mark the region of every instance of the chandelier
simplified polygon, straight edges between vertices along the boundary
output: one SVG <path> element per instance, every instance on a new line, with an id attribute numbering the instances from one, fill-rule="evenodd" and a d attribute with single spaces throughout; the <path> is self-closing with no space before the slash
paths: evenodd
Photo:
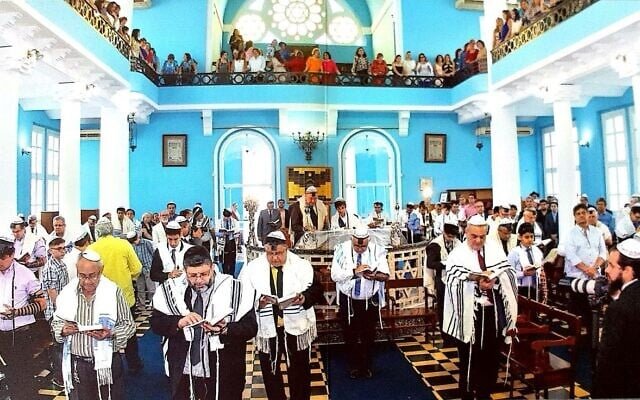
<path id="1" fill-rule="evenodd" d="M 292 134 L 293 140 L 305 154 L 305 161 L 312 161 L 312 152 L 316 148 L 318 143 L 324 140 L 325 134 L 318 131 L 314 134 L 309 131 L 303 134 L 299 132 Z"/>

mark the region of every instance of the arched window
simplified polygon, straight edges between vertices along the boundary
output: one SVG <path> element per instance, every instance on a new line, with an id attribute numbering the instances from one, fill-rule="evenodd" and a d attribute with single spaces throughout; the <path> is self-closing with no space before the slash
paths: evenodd
<path id="1" fill-rule="evenodd" d="M 276 167 L 279 163 L 275 145 L 269 135 L 257 129 L 249 128 L 241 128 L 228 131 L 220 140 L 214 152 L 214 187 L 216 194 L 216 215 L 221 215 L 221 210 L 226 207 L 230 207 L 233 203 L 237 203 L 240 214 L 244 220 L 243 201 L 249 198 L 258 200 L 258 209 L 266 208 L 267 201 L 276 199 L 276 193 L 279 193 L 279 180 Z"/>
<path id="2" fill-rule="evenodd" d="M 400 189 L 396 178 L 400 176 L 399 163 L 397 157 L 397 145 L 391 137 L 381 131 L 368 129 L 354 132 L 343 141 L 340 152 L 340 172 L 342 193 L 350 208 L 363 218 L 371 213 L 375 201 L 383 202 L 385 212 L 390 218 L 393 214 L 393 206 L 400 201 Z"/>
<path id="3" fill-rule="evenodd" d="M 250 0 L 243 11 L 237 15 L 231 26 L 238 29 L 246 40 L 251 39 L 256 43 L 269 43 L 275 38 L 290 43 L 304 43 L 350 45 L 365 45 L 363 32 L 354 14 L 344 2 L 339 0 Z"/>

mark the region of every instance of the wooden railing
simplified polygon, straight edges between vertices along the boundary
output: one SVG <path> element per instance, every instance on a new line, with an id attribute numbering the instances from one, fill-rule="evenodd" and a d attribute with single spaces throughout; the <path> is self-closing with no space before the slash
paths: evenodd
<path id="1" fill-rule="evenodd" d="M 131 51 L 129 42 L 115 30 L 103 16 L 86 0 L 64 0 L 98 32 L 112 44 L 122 55 L 128 59 Z"/>
<path id="2" fill-rule="evenodd" d="M 543 14 L 520 31 L 517 35 L 502 43 L 491 51 L 492 57 L 494 63 L 504 58 L 509 54 L 553 28 L 569 18 L 577 14 L 589 6 L 597 2 L 599 0 L 562 0 L 547 12 Z"/>

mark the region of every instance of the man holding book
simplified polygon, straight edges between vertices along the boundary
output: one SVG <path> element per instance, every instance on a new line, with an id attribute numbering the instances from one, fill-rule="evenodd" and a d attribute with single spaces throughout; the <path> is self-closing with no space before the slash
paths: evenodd
<path id="1" fill-rule="evenodd" d="M 518 294 L 522 295 L 530 299 L 541 302 L 546 299 L 546 294 L 542 284 L 546 282 L 542 266 L 543 262 L 543 256 L 542 252 L 538 247 L 534 245 L 535 237 L 535 228 L 531 223 L 525 222 L 518 227 L 518 237 L 520 244 L 511 250 L 508 256 L 508 261 L 515 270 L 518 284 Z"/>
<path id="2" fill-rule="evenodd" d="M 384 283 L 389 277 L 389 270 L 386 258 L 386 249 L 370 239 L 368 231 L 364 228 L 355 229 L 351 239 L 335 246 L 334 256 L 331 269 L 331 277 L 336 283 L 340 313 L 347 353 L 347 359 L 350 377 L 354 379 L 362 377 L 370 379 L 373 373 L 372 366 L 372 348 L 375 336 L 375 326 L 381 307 L 385 306 L 384 289 Z"/>
<path id="3" fill-rule="evenodd" d="M 515 271 L 509 264 L 505 254 L 498 243 L 487 241 L 487 222 L 480 215 L 474 215 L 469 219 L 466 229 L 466 240 L 449 254 L 446 264 L 444 311 L 444 332 L 456 339 L 460 361 L 460 373 L 459 388 L 462 399 L 490 398 L 490 393 L 496 382 L 500 358 L 500 342 L 510 343 L 515 332 L 517 309 Z"/>
<path id="4" fill-rule="evenodd" d="M 310 348 L 312 341 L 317 337 L 315 312 L 313 306 L 322 294 L 322 289 L 309 262 L 288 251 L 286 239 L 282 231 L 277 230 L 268 234 L 264 241 L 265 253 L 244 266 L 239 277 L 243 283 L 255 288 L 259 298 L 255 307 L 258 320 L 258 331 L 254 342 L 259 354 L 260 364 L 268 400 L 286 400 L 283 378 L 280 368 L 280 362 L 286 351 L 288 378 L 291 399 L 302 400 L 310 398 Z"/>
<path id="5" fill-rule="evenodd" d="M 257 326 L 253 309 L 255 293 L 251 286 L 243 284 L 229 275 L 216 273 L 208 250 L 201 246 L 193 246 L 186 251 L 184 257 L 184 274 L 167 280 L 157 289 L 153 299 L 154 310 L 150 319 L 152 331 L 167 338 L 164 349 L 166 366 L 171 386 L 171 399 L 208 398 L 238 400 L 242 399 L 245 377 L 245 354 L 247 341 L 255 335 Z"/>

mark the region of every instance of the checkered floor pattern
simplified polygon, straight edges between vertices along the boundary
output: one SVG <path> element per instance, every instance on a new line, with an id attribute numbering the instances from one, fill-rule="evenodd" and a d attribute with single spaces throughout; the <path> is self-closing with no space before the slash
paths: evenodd
<path id="1" fill-rule="evenodd" d="M 418 335 L 398 340 L 396 344 L 405 357 L 412 365 L 415 371 L 422 376 L 424 383 L 433 390 L 435 397 L 440 400 L 446 400 L 459 398 L 458 384 L 459 374 L 459 361 L 456 347 L 443 348 L 443 341 L 436 337 L 435 344 L 430 341 L 425 341 L 424 336 Z M 503 369 L 499 375 L 498 391 L 491 395 L 494 400 L 513 398 L 514 399 L 536 399 L 535 394 L 532 389 L 523 382 L 515 380 L 513 397 L 510 397 L 509 386 L 504 386 L 505 373 Z M 549 390 L 549 399 L 569 399 L 569 388 L 558 387 Z M 589 393 L 576 384 L 575 393 L 575 398 L 589 398 Z M 525 380 L 532 379 L 532 375 L 526 375 Z"/>

